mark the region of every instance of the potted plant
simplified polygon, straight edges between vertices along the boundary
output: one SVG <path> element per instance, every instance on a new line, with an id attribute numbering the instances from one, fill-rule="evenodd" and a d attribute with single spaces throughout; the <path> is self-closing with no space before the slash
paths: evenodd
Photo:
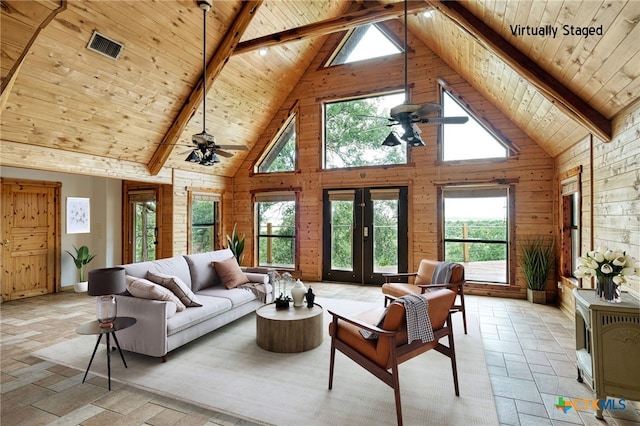
<path id="1" fill-rule="evenodd" d="M 245 235 L 239 236 L 236 230 L 237 224 L 234 224 L 233 230 L 231 236 L 227 234 L 226 236 L 228 244 L 228 248 L 232 251 L 239 265 L 241 264 L 243 257 L 243 253 L 245 242 Z"/>
<path id="2" fill-rule="evenodd" d="M 522 246 L 522 255 L 521 266 L 527 282 L 527 298 L 530 302 L 546 304 L 546 295 L 545 286 L 548 276 L 553 264 L 554 252 L 554 241 L 546 239 L 542 237 L 525 240 Z"/>
<path id="3" fill-rule="evenodd" d="M 73 246 L 76 252 L 75 257 L 74 254 L 67 250 L 66 252 L 73 258 L 75 265 L 78 271 L 78 280 L 80 285 L 86 283 L 85 276 L 85 271 L 86 265 L 92 261 L 96 254 L 91 254 L 88 247 L 84 245 L 78 248 Z M 78 288 L 75 289 L 78 291 Z"/>

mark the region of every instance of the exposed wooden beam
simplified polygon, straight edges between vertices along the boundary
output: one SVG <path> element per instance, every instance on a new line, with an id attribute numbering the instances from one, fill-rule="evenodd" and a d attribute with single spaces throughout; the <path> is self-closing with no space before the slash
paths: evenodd
<path id="1" fill-rule="evenodd" d="M 233 53 L 239 54 L 302 39 L 317 37 L 341 31 L 366 24 L 379 22 L 400 17 L 404 14 L 404 2 L 398 2 L 370 7 L 345 14 L 340 17 L 317 22 L 250 40 L 239 43 Z M 407 13 L 417 13 L 433 7 L 423 1 L 409 1 L 407 4 Z"/>
<path id="2" fill-rule="evenodd" d="M 244 32 L 255 15 L 263 0 L 254 0 L 250 1 L 243 1 L 241 9 L 208 63 L 205 75 L 207 91 L 211 88 L 214 82 L 231 56 Z M 157 175 L 166 162 L 174 146 L 190 120 L 201 104 L 203 99 L 203 82 L 200 78 L 185 103 L 150 160 L 147 166 L 151 175 Z"/>
<path id="3" fill-rule="evenodd" d="M 427 0 L 437 9 L 455 22 L 486 48 L 492 52 L 538 89 L 542 95 L 600 138 L 607 142 L 611 140 L 612 130 L 611 121 L 601 114 L 526 55 L 518 50 L 499 34 L 465 8 L 461 3 L 454 1 Z"/>
<path id="4" fill-rule="evenodd" d="M 16 77 L 21 66 L 28 52 L 42 30 L 61 12 L 67 9 L 67 0 L 60 0 L 59 5 L 52 10 L 34 30 L 29 40 L 25 45 L 20 55 L 16 60 L 7 75 L 0 84 L 0 92 L 2 96 L 0 101 L 3 109 Z M 5 15 L 11 18 L 13 14 L 20 15 L 25 12 L 20 8 L 33 8 L 52 9 L 57 2 L 51 1 L 51 6 L 44 3 L 28 2 L 6 2 L 2 1 L 3 16 L 3 20 Z"/>

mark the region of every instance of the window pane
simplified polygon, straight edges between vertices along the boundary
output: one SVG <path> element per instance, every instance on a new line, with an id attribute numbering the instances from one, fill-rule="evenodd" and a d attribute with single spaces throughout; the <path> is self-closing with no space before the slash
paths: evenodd
<path id="1" fill-rule="evenodd" d="M 295 268 L 295 201 L 275 201 L 273 202 L 257 202 L 258 224 L 258 264 L 261 266 L 270 266 L 282 268 Z"/>
<path id="2" fill-rule="evenodd" d="M 368 24 L 357 28 L 353 31 L 331 63 L 330 66 L 343 64 L 400 53 L 401 51 L 394 43 L 373 24 Z"/>
<path id="3" fill-rule="evenodd" d="M 394 94 L 325 104 L 325 129 L 324 138 L 325 169 L 397 164 L 407 164 L 407 148 L 405 144 L 392 147 L 381 145 L 393 128 L 387 126 L 390 109 L 404 101 L 404 94 Z M 400 137 L 403 133 L 401 126 L 393 126 Z"/>
<path id="4" fill-rule="evenodd" d="M 353 210 L 353 201 L 331 201 L 331 268 L 335 270 L 353 270 Z"/>
<path id="5" fill-rule="evenodd" d="M 280 135 L 258 167 L 258 173 L 264 173 L 295 171 L 296 153 L 296 124 L 295 116 L 293 116 L 285 129 Z"/>
<path id="6" fill-rule="evenodd" d="M 467 280 L 498 283 L 507 283 L 507 255 L 508 251 L 507 230 L 507 197 L 482 197 L 479 189 L 475 197 L 447 198 L 445 193 L 444 206 L 445 260 L 463 263 L 465 267 L 465 275 Z"/>
<path id="7" fill-rule="evenodd" d="M 507 148 L 501 143 L 491 134 L 470 114 L 455 101 L 448 92 L 443 91 L 443 116 L 465 116 L 469 117 L 469 121 L 464 124 L 446 124 L 442 126 L 443 140 L 443 160 L 447 161 L 490 158 L 498 158 L 507 156 Z"/>
<path id="8" fill-rule="evenodd" d="M 191 208 L 191 242 L 190 253 L 192 254 L 213 251 L 216 246 L 215 215 L 217 207 L 217 202 L 213 200 L 200 197 L 192 201 Z"/>
<path id="9" fill-rule="evenodd" d="M 373 200 L 373 208 L 374 216 L 373 220 L 374 254 L 374 273 L 398 273 L 398 208 L 399 200 Z"/>

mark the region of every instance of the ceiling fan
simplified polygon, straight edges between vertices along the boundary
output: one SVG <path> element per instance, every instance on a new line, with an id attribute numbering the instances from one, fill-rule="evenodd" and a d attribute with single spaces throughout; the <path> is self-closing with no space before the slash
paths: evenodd
<path id="1" fill-rule="evenodd" d="M 203 11 L 203 127 L 202 132 L 192 135 L 192 142 L 195 147 L 189 154 L 185 161 L 196 163 L 207 166 L 210 166 L 220 162 L 218 155 L 225 157 L 230 157 L 234 154 L 222 150 L 247 150 L 247 146 L 233 145 L 217 145 L 215 136 L 206 131 L 206 98 L 207 94 L 206 87 L 206 17 L 207 13 L 211 8 L 211 3 L 207 0 L 198 0 L 197 4 Z"/>
<path id="2" fill-rule="evenodd" d="M 400 137 L 396 132 L 392 131 L 382 143 L 386 146 L 395 146 L 400 145 L 402 140 L 412 147 L 425 146 L 420 136 L 421 131 L 417 124 L 429 124 L 433 125 L 448 124 L 463 124 L 468 121 L 468 117 L 443 117 L 439 116 L 433 117 L 427 117 L 430 115 L 441 110 L 441 105 L 436 103 L 412 104 L 409 101 L 408 78 L 407 19 L 407 0 L 404 0 L 404 82 L 405 102 L 390 109 L 389 126 L 401 125 L 405 133 Z"/>

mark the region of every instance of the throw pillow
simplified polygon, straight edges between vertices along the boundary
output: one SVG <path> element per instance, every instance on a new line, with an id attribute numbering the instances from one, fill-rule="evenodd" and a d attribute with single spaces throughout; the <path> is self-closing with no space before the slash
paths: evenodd
<path id="1" fill-rule="evenodd" d="M 175 294 L 186 307 L 200 307 L 202 305 L 190 288 L 179 278 L 174 276 L 148 271 L 147 274 L 148 279 L 162 286 L 167 288 Z"/>
<path id="2" fill-rule="evenodd" d="M 229 289 L 235 288 L 239 285 L 244 284 L 249 282 L 249 280 L 240 267 L 235 257 L 233 257 L 221 262 L 212 262 L 216 272 L 223 284 Z"/>
<path id="3" fill-rule="evenodd" d="M 163 287 L 143 278 L 140 278 L 127 275 L 126 280 L 127 289 L 132 296 L 140 298 L 173 302 L 175 305 L 175 309 L 179 312 L 185 310 L 185 305 L 169 290 Z"/>

